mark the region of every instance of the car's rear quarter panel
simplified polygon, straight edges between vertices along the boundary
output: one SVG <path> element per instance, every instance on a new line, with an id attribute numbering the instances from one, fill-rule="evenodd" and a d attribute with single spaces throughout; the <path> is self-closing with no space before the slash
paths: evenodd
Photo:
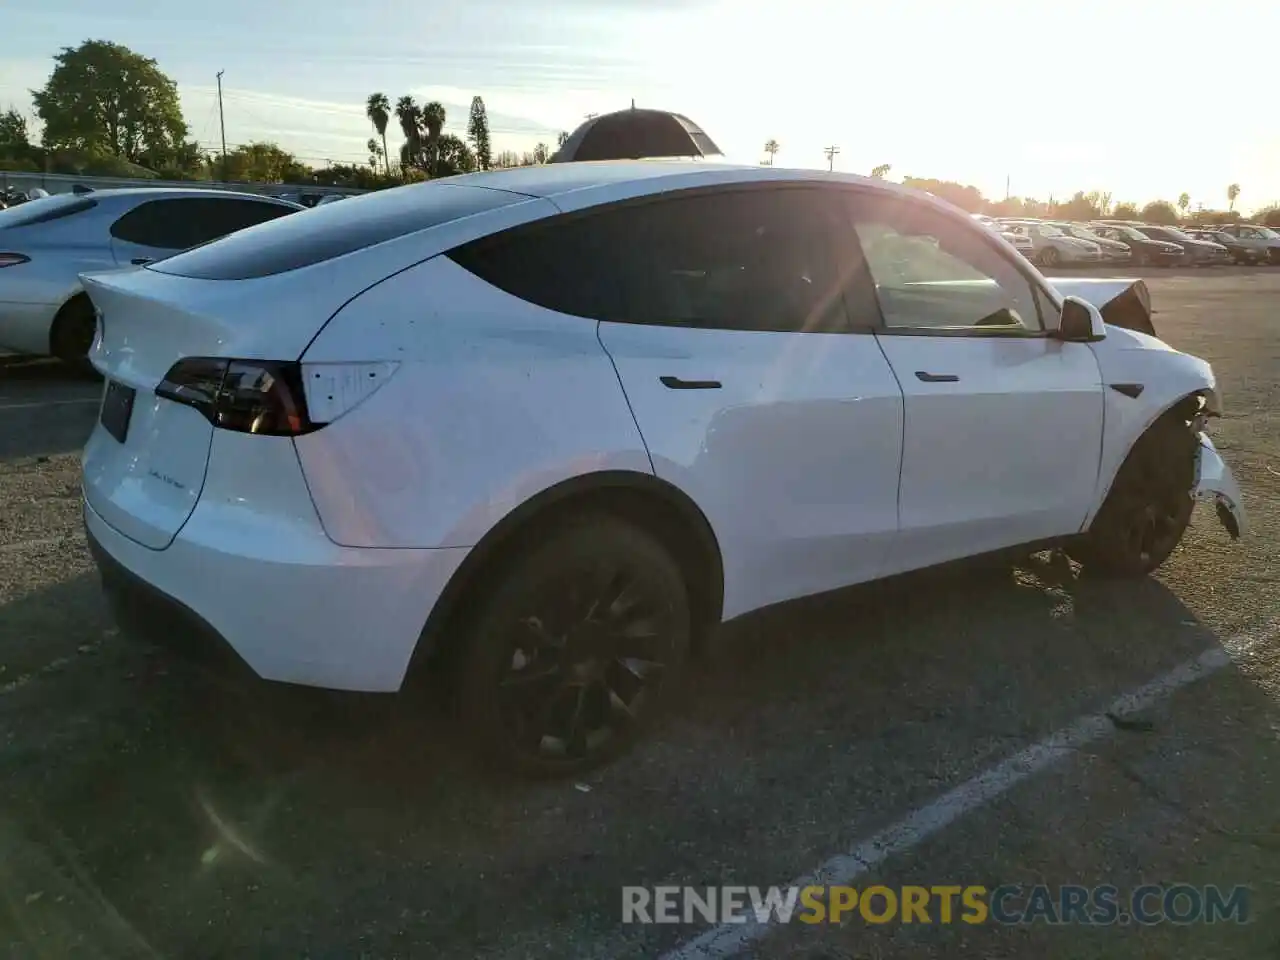
<path id="1" fill-rule="evenodd" d="M 596 321 L 561 315 L 519 300 L 484 282 L 442 255 L 390 278 L 356 298 L 335 316 L 303 356 L 304 364 L 397 361 L 398 369 L 382 388 L 332 424 L 295 441 L 307 482 L 328 536 L 341 545 L 373 547 L 470 547 L 511 510 L 557 482 L 598 471 L 623 470 L 652 474 L 650 461 L 612 364 L 599 342 Z"/>

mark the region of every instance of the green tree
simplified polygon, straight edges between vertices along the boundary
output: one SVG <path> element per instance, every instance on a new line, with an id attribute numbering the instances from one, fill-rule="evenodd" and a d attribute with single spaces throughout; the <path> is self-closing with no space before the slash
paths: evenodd
<path id="1" fill-rule="evenodd" d="M 421 110 L 421 125 L 425 136 L 423 140 L 423 167 L 429 176 L 434 177 L 438 175 L 437 171 L 440 148 L 440 140 L 447 115 L 444 107 L 439 101 L 433 101 L 424 105 Z"/>
<path id="2" fill-rule="evenodd" d="M 986 204 L 980 191 L 975 187 L 948 181 L 907 176 L 902 179 L 905 186 L 927 192 L 956 206 L 970 213 L 980 212 Z"/>
<path id="3" fill-rule="evenodd" d="M 1083 191 L 1078 191 L 1065 203 L 1057 204 L 1053 212 L 1056 217 L 1067 220 L 1078 221 L 1087 221 L 1098 219 L 1102 214 L 1095 193 L 1087 196 Z"/>
<path id="4" fill-rule="evenodd" d="M 265 141 L 242 145 L 226 155 L 226 179 L 231 181 L 276 183 L 306 181 L 311 180 L 312 170 L 297 160 L 294 156 L 274 143 Z"/>
<path id="5" fill-rule="evenodd" d="M 401 147 L 400 154 L 402 172 L 409 167 L 421 167 L 422 159 L 421 110 L 412 96 L 403 96 L 396 102 L 395 113 L 405 140 Z"/>
<path id="6" fill-rule="evenodd" d="M 472 100 L 467 132 L 467 138 L 474 152 L 475 162 L 480 170 L 488 170 L 491 166 L 491 156 L 490 135 L 486 109 L 482 97 L 476 95 Z"/>
<path id="7" fill-rule="evenodd" d="M 885 179 L 890 170 L 892 169 L 890 164 L 880 164 L 873 168 L 870 174 L 871 178 L 878 179 Z"/>
<path id="8" fill-rule="evenodd" d="M 387 167 L 386 172 L 390 176 L 389 160 L 387 149 L 386 132 L 391 114 L 391 108 L 389 100 L 385 93 L 375 92 L 369 96 L 366 102 L 366 115 L 374 127 L 381 140 L 381 154 Z"/>
<path id="9" fill-rule="evenodd" d="M 478 167 L 478 158 L 465 141 L 452 134 L 443 134 L 437 138 L 435 145 L 435 164 L 434 177 L 445 177 L 475 171 Z"/>
<path id="10" fill-rule="evenodd" d="M 539 142 L 535 147 L 532 156 L 532 161 L 534 165 L 543 164 L 547 163 L 550 156 L 550 151 L 546 143 Z"/>
<path id="11" fill-rule="evenodd" d="M 376 138 L 369 138 L 366 143 L 366 148 L 369 154 L 369 166 L 376 174 L 380 164 L 385 164 L 386 159 L 384 148 Z"/>
<path id="12" fill-rule="evenodd" d="M 774 165 L 777 152 L 780 150 L 780 144 L 776 139 L 771 138 L 764 144 L 764 152 L 769 155 L 769 166 Z"/>
<path id="13" fill-rule="evenodd" d="M 0 114 L 0 155 L 11 156 L 25 155 L 31 148 L 25 116 L 11 108 Z"/>
<path id="14" fill-rule="evenodd" d="M 516 167 L 520 165 L 520 158 L 514 151 L 508 150 L 504 150 L 494 155 L 491 166 L 495 169 L 502 169 Z"/>
<path id="15" fill-rule="evenodd" d="M 1254 214 L 1254 220 L 1274 229 L 1280 228 L 1280 205 L 1274 205 L 1258 211 Z"/>
<path id="16" fill-rule="evenodd" d="M 182 116 L 176 85 L 159 69 L 154 59 L 147 58 L 119 44 L 89 39 L 76 48 L 66 47 L 55 58 L 56 65 L 45 87 L 31 92 L 43 129 L 43 144 L 50 150 L 72 150 L 138 162 L 144 157 L 172 156 L 183 144 L 189 130 Z"/>
<path id="17" fill-rule="evenodd" d="M 1191 201 L 1189 193 L 1183 191 L 1178 198 L 1177 206 L 1182 217 L 1185 218 Z"/>
<path id="18" fill-rule="evenodd" d="M 569 139 L 570 135 L 568 131 L 560 131 L 557 135 L 557 149 L 562 148 Z"/>
<path id="19" fill-rule="evenodd" d="M 1137 219 L 1150 223 L 1173 226 L 1179 222 L 1178 212 L 1174 205 L 1165 200 L 1157 200 L 1149 203 L 1143 207 Z"/>
<path id="20" fill-rule="evenodd" d="M 1113 211 L 1113 218 L 1120 220 L 1137 220 L 1141 219 L 1139 210 L 1136 204 L 1125 202 L 1117 205 Z"/>
<path id="21" fill-rule="evenodd" d="M 1227 195 L 1229 202 L 1229 210 L 1234 212 L 1234 205 L 1240 194 L 1241 190 L 1239 183 L 1231 183 L 1227 189 Z"/>

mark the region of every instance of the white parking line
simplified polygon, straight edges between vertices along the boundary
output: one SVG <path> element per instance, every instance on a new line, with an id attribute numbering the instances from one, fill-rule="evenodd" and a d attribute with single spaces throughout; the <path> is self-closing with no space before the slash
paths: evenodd
<path id="1" fill-rule="evenodd" d="M 1115 730 L 1109 715 L 1116 716 L 1140 712 L 1180 689 L 1218 671 L 1233 661 L 1226 648 L 1216 647 L 1114 700 L 1101 712 L 1082 717 L 1066 727 L 969 780 L 864 841 L 846 853 L 836 855 L 811 872 L 789 882 L 798 888 L 813 885 L 848 885 L 858 877 L 880 866 L 891 856 L 907 852 L 967 814 L 981 808 L 1014 787 L 1082 747 L 1107 737 Z M 664 955 L 662 960 L 698 960 L 732 957 L 779 927 L 775 925 L 761 924 L 748 910 L 747 923 L 722 924 Z M 1226 641 L 1237 656 L 1280 634 L 1280 621 L 1273 621 L 1261 629 Z"/>
<path id="2" fill-rule="evenodd" d="M 0 400 L 0 411 L 29 409 L 50 406 L 93 404 L 98 404 L 102 401 L 99 395 L 94 397 L 76 398 L 10 403 Z"/>

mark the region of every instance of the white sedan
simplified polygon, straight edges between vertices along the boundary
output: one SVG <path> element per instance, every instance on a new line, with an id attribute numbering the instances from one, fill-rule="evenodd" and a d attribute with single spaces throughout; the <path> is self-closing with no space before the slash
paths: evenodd
<path id="1" fill-rule="evenodd" d="M 881 180 L 783 169 L 640 161 L 551 165 L 463 176 L 370 194 L 256 227 L 141 269 L 84 276 L 100 320 L 91 360 L 107 379 L 99 421 L 84 452 L 84 521 L 106 587 L 125 626 L 226 650 L 261 678 L 361 691 L 394 691 L 433 654 L 456 671 L 465 729 L 487 756 L 529 773 L 570 772 L 613 755 L 632 742 L 687 658 L 721 622 L 778 602 L 1004 548 L 1059 545 L 1100 574 L 1145 576 L 1178 545 L 1197 497 L 1211 499 L 1235 536 L 1244 525 L 1237 485 L 1201 428 L 1221 407 L 1211 367 L 1149 336 L 1150 307 L 1141 281 L 1048 281 L 997 237 L 948 205 Z"/>

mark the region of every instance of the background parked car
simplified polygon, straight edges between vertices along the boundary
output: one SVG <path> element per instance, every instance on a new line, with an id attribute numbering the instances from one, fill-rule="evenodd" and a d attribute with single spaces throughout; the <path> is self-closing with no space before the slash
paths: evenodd
<path id="1" fill-rule="evenodd" d="M 1252 264 L 1268 262 L 1270 251 L 1264 240 L 1260 242 L 1245 240 L 1214 228 L 1190 228 L 1183 231 L 1194 239 L 1217 243 L 1225 247 L 1236 264 Z"/>
<path id="2" fill-rule="evenodd" d="M 1056 226 L 1038 221 L 1013 221 L 1001 220 L 1002 229 L 1030 239 L 1032 246 L 1031 260 L 1043 266 L 1052 267 L 1061 264 L 1073 264 L 1096 263 L 1101 260 L 1101 250 L 1097 243 L 1069 236 Z"/>
<path id="3" fill-rule="evenodd" d="M 1236 239 L 1240 242 L 1248 245 L 1266 249 L 1270 263 L 1280 263 L 1280 232 L 1262 225 L 1243 223 L 1221 225 L 1217 230 Z"/>
<path id="4" fill-rule="evenodd" d="M 1171 227 L 1154 225 L 1139 225 L 1134 228 L 1151 238 L 1177 244 L 1184 249 L 1184 262 L 1191 265 L 1205 265 L 1230 262 L 1231 256 L 1223 245 L 1209 241 L 1195 239 L 1180 230 Z"/>
<path id="5" fill-rule="evenodd" d="M 0 213 L 0 348 L 35 355 L 53 355 L 69 362 L 83 361 L 93 341 L 96 324 L 94 311 L 80 284 L 78 273 L 142 264 L 304 208 L 299 205 L 264 196 L 207 189 L 138 188 L 61 194 L 30 201 Z"/>
<path id="6" fill-rule="evenodd" d="M 1132 253 L 1129 245 L 1124 242 L 1103 237 L 1094 231 L 1089 225 L 1081 223 L 1052 221 L 1052 225 L 1056 226 L 1069 236 L 1078 239 L 1097 244 L 1100 248 L 1102 261 L 1110 263 L 1129 263 L 1132 258 Z"/>
<path id="7" fill-rule="evenodd" d="M 1009 231 L 993 218 L 982 214 L 971 214 L 971 218 L 994 232 L 998 233 L 1020 253 L 1029 259 L 1033 256 L 1034 248 L 1030 236 Z"/>
<path id="8" fill-rule="evenodd" d="M 1142 266 L 1170 266 L 1182 263 L 1186 255 L 1183 247 L 1175 243 L 1154 239 L 1141 232 L 1135 227 L 1127 223 L 1114 221 L 1095 221 L 1090 228 L 1105 239 L 1124 243 L 1129 246 L 1131 253 L 1131 263 Z"/>

